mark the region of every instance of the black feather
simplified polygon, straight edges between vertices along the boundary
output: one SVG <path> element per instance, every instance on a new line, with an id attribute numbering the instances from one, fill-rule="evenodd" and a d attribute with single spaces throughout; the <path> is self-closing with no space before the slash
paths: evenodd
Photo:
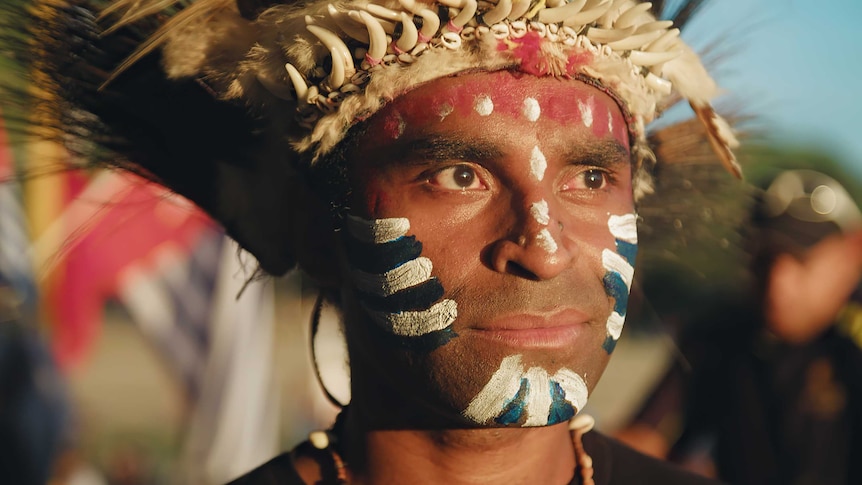
<path id="1" fill-rule="evenodd" d="M 163 71 L 158 51 L 145 57 L 102 88 L 116 66 L 130 55 L 156 27 L 154 21 L 143 21 L 103 36 L 97 18 L 103 3 L 98 1 L 81 1 L 73 4 L 28 6 L 23 2 L 5 6 L 4 17 L 15 28 L 4 35 L 4 49 L 37 90 L 7 86 L 6 93 L 21 100 L 30 120 L 38 120 L 29 133 L 49 137 L 63 144 L 83 166 L 112 166 L 139 173 L 187 197 L 225 226 L 226 232 L 257 257 L 265 271 L 280 275 L 294 266 L 291 207 L 295 206 L 297 175 L 287 161 L 260 155 L 261 151 L 271 148 L 264 136 L 262 123 L 251 115 L 246 107 L 215 99 L 200 79 L 169 80 Z"/>

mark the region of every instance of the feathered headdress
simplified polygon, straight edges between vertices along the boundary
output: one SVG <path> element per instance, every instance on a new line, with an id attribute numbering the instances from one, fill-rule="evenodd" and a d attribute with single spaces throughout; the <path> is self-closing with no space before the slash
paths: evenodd
<path id="1" fill-rule="evenodd" d="M 648 171 L 662 149 L 651 146 L 646 126 L 671 104 L 687 99 L 701 123 L 700 140 L 707 140 L 718 157 L 733 174 L 740 175 L 732 150 L 737 143 L 728 125 L 709 104 L 719 91 L 695 54 L 679 37 L 679 28 L 703 2 L 699 0 L 680 1 L 670 20 L 657 20 L 665 2 L 644 3 L 631 0 L 361 0 L 287 2 L 275 0 L 120 0 L 108 6 L 99 0 L 42 0 L 29 10 L 33 36 L 26 44 L 32 64 L 38 102 L 75 150 L 92 156 L 104 147 L 102 160 L 146 175 L 194 201 L 223 224 L 230 235 L 259 259 L 263 268 L 276 275 L 295 266 L 295 254 L 310 243 L 293 229 L 298 218 L 308 217 L 303 202 L 313 196 L 303 175 L 342 141 L 352 125 L 379 110 L 387 101 L 434 79 L 469 70 L 518 70 L 539 76 L 565 76 L 588 81 L 616 99 L 628 120 L 639 191 L 648 192 Z"/>

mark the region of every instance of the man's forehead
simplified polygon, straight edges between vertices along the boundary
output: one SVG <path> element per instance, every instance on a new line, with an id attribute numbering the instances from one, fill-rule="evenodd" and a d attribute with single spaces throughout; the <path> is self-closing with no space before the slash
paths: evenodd
<path id="1" fill-rule="evenodd" d="M 435 80 L 398 97 L 377 113 L 370 121 L 373 132 L 381 135 L 380 142 L 396 140 L 407 130 L 454 120 L 479 123 L 490 122 L 500 117 L 507 117 L 525 125 L 537 123 L 550 123 L 560 129 L 573 128 L 590 130 L 596 138 L 614 138 L 627 145 L 628 128 L 621 110 L 612 98 L 595 87 L 579 80 L 550 77 L 540 77 L 509 71 L 471 73 Z"/>

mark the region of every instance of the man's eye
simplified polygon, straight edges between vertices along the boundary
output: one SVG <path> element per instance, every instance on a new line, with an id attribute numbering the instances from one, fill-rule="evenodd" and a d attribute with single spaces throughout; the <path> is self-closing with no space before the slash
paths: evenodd
<path id="1" fill-rule="evenodd" d="M 604 187 L 607 182 L 605 173 L 597 170 L 589 170 L 584 173 L 584 184 L 586 188 L 593 189 L 600 189 Z"/>
<path id="2" fill-rule="evenodd" d="M 610 176 L 604 171 L 597 169 L 589 169 L 578 173 L 567 181 L 563 186 L 563 190 L 599 190 L 604 188 L 608 185 Z"/>
<path id="3" fill-rule="evenodd" d="M 474 169 L 467 165 L 458 165 L 446 168 L 435 173 L 429 178 L 429 182 L 442 188 L 452 190 L 479 190 L 484 188 L 484 185 Z"/>

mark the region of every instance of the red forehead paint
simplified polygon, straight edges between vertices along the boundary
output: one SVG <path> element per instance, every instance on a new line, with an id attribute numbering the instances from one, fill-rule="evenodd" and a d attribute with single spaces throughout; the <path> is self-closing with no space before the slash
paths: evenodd
<path id="1" fill-rule="evenodd" d="M 379 112 L 374 123 L 387 139 L 396 139 L 406 130 L 435 123 L 444 123 L 452 117 L 467 118 L 473 123 L 492 122 L 495 117 L 503 116 L 522 120 L 526 123 L 531 123 L 524 111 L 525 99 L 530 98 L 537 100 L 540 110 L 538 122 L 551 121 L 564 126 L 576 124 L 583 125 L 589 124 L 589 128 L 594 136 L 601 138 L 607 137 L 611 128 L 611 136 L 627 144 L 627 126 L 621 111 L 611 99 L 597 88 L 577 80 L 556 78 L 551 76 L 537 77 L 522 73 L 507 71 L 497 71 L 489 73 L 474 73 L 439 79 L 418 87 L 408 95 L 399 97 Z M 493 107 L 488 115 L 489 99 Z"/>

